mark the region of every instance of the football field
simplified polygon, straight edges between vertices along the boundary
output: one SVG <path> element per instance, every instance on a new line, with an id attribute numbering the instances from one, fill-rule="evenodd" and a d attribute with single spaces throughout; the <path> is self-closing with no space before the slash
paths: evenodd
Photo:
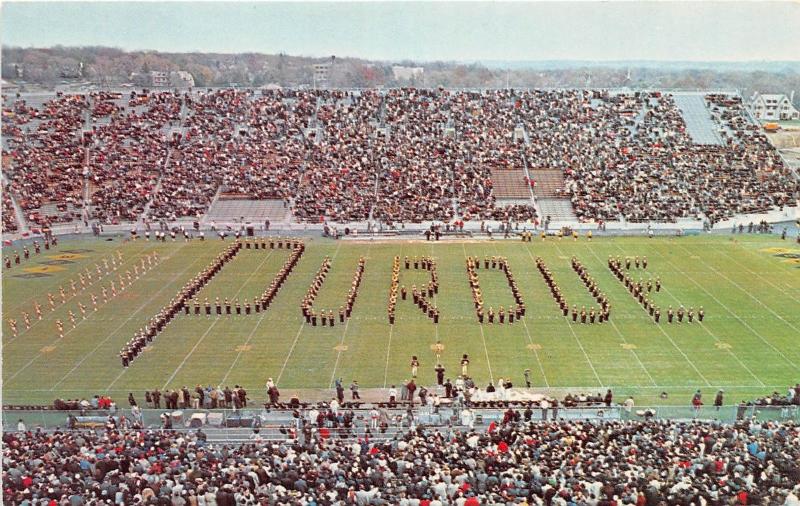
<path id="1" fill-rule="evenodd" d="M 768 394 L 800 381 L 800 246 L 771 235 L 706 235 L 678 238 L 608 238 L 532 241 L 335 241 L 307 237 L 305 252 L 266 312 L 237 316 L 179 315 L 127 369 L 122 367 L 118 354 L 128 340 L 231 241 L 154 242 L 90 239 L 68 240 L 3 272 L 3 404 L 36 404 L 108 393 L 123 406 L 129 391 L 141 400 L 144 390 L 201 385 L 243 385 L 254 399 L 264 399 L 264 382 L 272 376 L 286 399 L 291 393 L 318 395 L 340 377 L 347 386 L 355 378 L 363 388 L 384 388 L 409 379 L 412 354 L 421 361 L 419 383 L 435 385 L 435 343 L 442 343 L 441 359 L 449 378 L 456 379 L 462 354 L 470 356 L 469 373 L 480 387 L 504 377 L 523 387 L 523 371 L 529 368 L 533 387 L 560 395 L 566 392 L 599 392 L 611 387 L 617 396 L 633 393 L 638 404 L 687 403 L 694 390 L 701 389 L 710 403 L 716 389 L 725 388 L 727 404 Z M 478 324 L 465 265 L 466 256 L 506 256 L 528 310 L 524 318 L 511 324 Z M 201 290 L 200 299 L 252 299 L 263 292 L 289 256 L 288 249 L 244 249 Z M 389 325 L 387 307 L 393 256 L 427 256 L 436 260 L 440 286 L 433 299 L 441 315 L 438 326 L 410 301 L 398 300 L 396 324 Z M 535 258 L 542 257 L 571 306 L 598 306 L 569 263 L 576 255 L 611 301 L 611 321 L 600 324 L 576 324 L 562 315 L 536 267 Z M 648 270 L 631 268 L 634 279 L 661 279 L 662 289 L 651 295 L 664 314 L 657 325 L 607 267 L 608 255 L 648 257 Z M 300 303 L 326 255 L 333 263 L 313 307 L 335 311 L 335 326 L 311 326 L 301 315 Z M 481 266 L 478 273 L 486 307 L 509 307 L 514 300 L 504 273 Z M 366 258 L 365 271 L 351 317 L 341 324 L 337 312 L 344 302 L 360 255 Z M 705 321 L 667 324 L 666 311 L 668 306 L 704 307 Z M 400 285 L 420 286 L 430 280 L 429 272 L 400 267 Z M 133 268 L 157 250 L 160 263 L 135 277 Z M 104 262 L 119 258 L 123 256 L 116 271 L 107 271 Z M 92 284 L 82 288 L 77 275 L 93 274 Z M 42 306 L 42 320 L 35 317 L 34 300 Z M 15 319 L 19 334 L 14 338 L 8 320 Z M 30 313 L 30 329 L 23 324 L 22 311 Z M 113 280 L 119 293 L 114 298 L 108 288 Z M 63 322 L 64 336 L 59 338 L 56 320 Z M 49 309 L 48 292 L 53 294 L 55 310 Z M 108 300 L 104 303 L 100 287 L 106 287 Z M 75 315 L 75 327 L 70 323 L 69 310 Z M 128 287 L 120 290 L 120 274 Z M 83 319 L 78 302 L 87 308 Z M 96 312 L 90 295 L 97 296 Z"/>

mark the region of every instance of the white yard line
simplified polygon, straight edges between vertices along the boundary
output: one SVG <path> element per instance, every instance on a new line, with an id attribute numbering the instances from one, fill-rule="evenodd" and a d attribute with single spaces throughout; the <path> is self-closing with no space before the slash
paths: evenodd
<path id="1" fill-rule="evenodd" d="M 23 332 L 19 332 L 17 336 L 6 339 L 4 344 L 7 346 L 8 345 L 25 335 L 38 324 L 46 321 L 50 321 L 52 317 L 55 313 L 51 311 L 46 311 L 48 312 L 43 312 L 43 316 L 42 320 L 36 320 L 31 324 L 29 329 L 25 329 Z M 84 288 L 82 287 L 80 291 L 66 298 L 64 302 L 55 308 L 60 309 L 72 300 L 78 297 L 89 290 L 88 288 Z M 93 283 L 99 282 L 112 274 L 108 273 L 104 273 L 101 277 L 93 279 Z M 14 309 L 15 310 L 21 310 L 27 303 L 32 305 L 35 301 L 32 299 L 24 304 Z M 133 258 L 139 259 L 142 255 L 142 250 L 134 255 Z M 118 269 L 121 269 L 123 267 L 123 263 L 119 265 Z M 128 265 L 127 260 L 124 265 Z M 110 255 L 116 258 L 114 254 Z M 131 262 L 134 264 L 138 262 Z M 84 271 L 77 271 L 82 273 Z M 45 308 L 44 304 L 42 307 Z M 81 323 L 79 321 L 78 325 Z"/>
<path id="2" fill-rule="evenodd" d="M 249 344 L 253 337 L 256 331 L 259 327 L 267 314 L 266 310 L 262 311 L 260 316 L 250 332 L 246 341 L 240 350 L 220 383 L 220 384 L 224 384 L 240 358 L 245 349 Z M 269 258 L 275 250 L 271 250 L 256 270 L 260 270 L 263 265 Z"/>
<path id="3" fill-rule="evenodd" d="M 545 386 L 549 388 L 549 382 L 545 373 L 542 362 L 539 357 L 538 350 L 534 346 L 533 340 L 529 329 L 526 322 L 526 318 L 524 316 L 521 320 L 526 333 L 527 338 L 531 347 L 530 348 L 534 355 L 545 383 Z M 495 242 L 494 247 L 495 253 L 499 253 L 498 252 Z"/>
<path id="4" fill-rule="evenodd" d="M 479 322 L 479 327 L 485 353 L 485 356 L 487 361 L 487 365 L 490 376 L 490 381 L 494 384 L 493 374 L 489 357 L 488 351 L 488 347 L 486 341 L 485 334 L 483 329 L 483 325 Z M 462 241 L 462 247 L 464 255 L 464 259 L 467 260 L 468 257 L 464 243 Z"/>
<path id="5" fill-rule="evenodd" d="M 192 262 L 185 267 L 182 271 L 173 276 L 169 283 L 165 283 L 156 293 L 151 296 L 119 326 L 94 348 L 91 352 L 86 355 L 65 375 L 51 388 L 51 391 L 55 390 L 63 382 L 74 372 L 104 344 L 120 330 L 155 298 L 165 289 L 173 283 L 191 267 L 196 262 Z M 181 248 L 185 247 L 185 243 Z"/>
<path id="6" fill-rule="evenodd" d="M 389 338 L 388 338 L 386 354 L 386 359 L 384 377 L 384 388 L 386 388 L 388 381 L 388 373 L 390 357 L 390 351 L 394 325 L 390 324 Z M 401 242 L 400 245 L 399 257 L 402 262 L 403 254 L 403 242 Z M 438 328 L 437 330 L 437 339 L 438 337 Z M 391 278 L 391 271 L 390 276 Z"/>
<path id="7" fill-rule="evenodd" d="M 756 272 L 750 269 L 744 264 L 736 260 L 733 256 L 723 251 L 721 252 L 737 264 L 741 266 L 748 272 L 755 275 L 758 279 L 768 284 L 776 289 L 786 296 L 793 300 L 795 303 L 800 304 L 800 299 L 792 295 L 782 288 Z"/>
<path id="8" fill-rule="evenodd" d="M 668 339 L 675 349 L 679 352 L 705 383 L 709 387 L 710 383 L 695 365 L 689 358 L 686 354 L 669 335 L 663 329 L 660 324 L 655 324 L 655 327 Z M 625 255 L 627 255 L 627 252 L 621 248 L 618 244 L 614 243 L 614 246 L 618 249 Z"/>
<path id="9" fill-rule="evenodd" d="M 96 313 L 93 309 L 89 311 L 89 317 L 85 320 L 82 318 L 76 325 L 76 326 L 66 331 L 63 338 L 60 337 L 49 344 L 48 346 L 52 346 L 56 344 L 67 337 L 73 330 L 76 330 L 78 325 L 87 320 L 91 318 Z M 17 377 L 20 373 L 26 369 L 38 359 L 44 355 L 44 352 L 40 352 L 35 356 L 20 369 L 14 373 L 11 377 L 4 381 L 10 381 Z M 108 299 L 110 301 L 99 304 L 98 307 L 102 307 L 109 303 L 112 299 Z M 165 260 L 161 260 L 157 265 L 151 268 L 155 268 Z M 129 317 L 123 325 L 131 319 Z M 134 316 L 131 314 L 131 318 Z"/>
<path id="10" fill-rule="evenodd" d="M 339 349 L 337 353 L 337 357 L 332 372 L 331 380 L 329 385 L 329 389 L 333 387 L 335 380 L 336 371 L 338 367 L 340 360 L 342 352 L 342 347 L 344 343 L 347 332 L 349 325 L 349 319 L 346 319 L 345 328 L 342 334 L 342 338 L 339 344 Z"/>
<path id="11" fill-rule="evenodd" d="M 603 383 L 594 365 L 591 361 L 582 344 L 574 330 L 571 323 L 567 319 L 567 325 L 569 329 L 579 348 L 584 356 L 596 379 L 600 387 L 603 387 Z M 535 265 L 535 258 L 532 254 L 528 245 L 526 243 L 525 248 Z"/>
<path id="12" fill-rule="evenodd" d="M 538 364 L 544 380 L 546 388 L 550 388 L 550 385 L 546 375 L 541 361 L 539 356 L 538 351 L 533 345 L 534 344 L 530 332 L 526 323 L 525 318 L 523 317 L 522 322 L 526 332 L 528 340 L 532 347 L 531 349 L 535 356 L 536 360 Z"/>
<path id="13" fill-rule="evenodd" d="M 756 375 L 753 372 L 739 357 L 728 348 L 724 351 L 727 351 L 762 387 L 766 386 L 760 378 Z M 698 320 L 698 323 L 704 331 L 718 343 L 722 342 L 716 335 L 711 332 L 707 325 Z M 676 305 L 680 306 L 681 302 L 671 293 L 667 287 L 662 285 L 662 289 L 675 301 Z"/>
<path id="14" fill-rule="evenodd" d="M 710 292 L 701 284 L 696 281 L 693 277 L 689 276 L 686 277 L 716 302 L 722 308 L 751 331 L 751 333 L 757 337 L 765 344 L 778 354 L 788 363 L 794 368 L 800 370 L 800 365 L 792 361 L 782 352 L 766 339 L 745 321 L 741 318 L 726 305 Z M 661 257 L 665 258 L 668 264 L 672 265 L 665 255 L 656 250 Z"/>
<path id="15" fill-rule="evenodd" d="M 742 292 L 762 306 L 787 325 L 797 332 L 797 335 L 800 335 L 800 329 L 792 324 L 776 312 L 770 307 L 765 304 L 737 283 L 721 272 L 700 258 L 702 263 L 709 267 L 710 270 L 719 276 L 723 278 Z M 682 245 L 680 247 L 685 251 L 691 255 L 690 251 Z"/>
<path id="16" fill-rule="evenodd" d="M 189 352 L 164 385 L 161 390 L 166 389 L 169 384 L 175 377 L 203 341 L 208 334 L 221 318 L 215 318 L 214 322 L 207 329 L 195 345 Z M 261 268 L 268 258 L 269 258 L 271 254 L 264 257 L 264 259 L 239 288 L 232 298 L 235 300 L 244 288 Z M 263 314 L 261 318 L 263 319 Z"/>
<path id="17" fill-rule="evenodd" d="M 335 380 L 336 370 L 340 361 L 341 355 L 343 351 L 342 347 L 343 347 L 350 321 L 350 318 L 346 318 L 345 328 L 342 334 L 342 338 L 339 347 L 335 364 L 332 373 L 331 382 L 330 380 L 329 388 L 333 387 Z M 341 244 L 341 239 L 340 243 L 336 250 L 334 255 L 331 259 L 331 266 L 333 262 L 338 254 Z M 369 258 L 369 253 L 373 243 L 369 243 L 367 250 L 366 257 Z"/>
<path id="18" fill-rule="evenodd" d="M 389 337 L 388 340 L 386 358 L 386 362 L 384 376 L 384 384 L 383 388 L 387 388 L 388 379 L 389 359 L 390 355 L 390 351 L 394 325 L 390 325 Z"/>
<path id="19" fill-rule="evenodd" d="M 632 354 L 653 385 L 657 384 L 647 369 L 634 349 L 630 349 L 631 354 Z M 628 344 L 627 340 L 616 325 L 614 321 L 609 319 L 611 325 L 624 344 Z M 594 251 L 590 246 L 586 246 L 589 250 L 596 259 L 602 263 L 602 261 L 598 255 Z M 557 244 L 556 246 L 557 250 L 563 255 L 563 252 Z M 573 269 L 573 273 L 577 276 L 577 274 Z"/>
<path id="20" fill-rule="evenodd" d="M 280 371 L 275 381 L 275 385 L 279 385 L 283 373 L 293 352 L 301 334 L 305 324 L 305 322 L 302 322 L 298 331 L 295 337 L 292 345 L 288 353 Z"/>

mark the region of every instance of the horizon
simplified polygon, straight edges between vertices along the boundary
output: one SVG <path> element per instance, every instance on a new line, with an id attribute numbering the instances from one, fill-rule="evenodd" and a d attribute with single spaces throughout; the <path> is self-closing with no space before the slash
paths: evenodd
<path id="1" fill-rule="evenodd" d="M 800 21 L 800 3 L 775 1 L 759 2 L 546 2 L 536 3 L 434 2 L 380 3 L 184 2 L 146 3 L 124 2 L 16 2 L 2 3 L 2 46 L 43 48 L 100 46 L 129 51 L 150 51 L 166 53 L 285 54 L 308 58 L 343 57 L 385 62 L 460 63 L 507 62 L 511 63 L 580 62 L 604 64 L 618 62 L 711 63 L 798 62 L 795 34 Z"/>

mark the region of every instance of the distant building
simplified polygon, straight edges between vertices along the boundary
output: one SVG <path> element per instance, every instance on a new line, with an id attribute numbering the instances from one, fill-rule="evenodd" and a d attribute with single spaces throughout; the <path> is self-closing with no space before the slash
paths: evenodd
<path id="1" fill-rule="evenodd" d="M 70 79 L 75 79 L 82 78 L 84 74 L 84 66 L 83 62 L 80 62 L 76 65 L 67 65 L 60 68 L 59 74 L 61 78 Z"/>
<path id="2" fill-rule="evenodd" d="M 760 120 L 795 120 L 800 119 L 800 112 L 793 106 L 794 91 L 788 97 L 784 94 L 755 94 L 750 103 L 751 110 L 756 118 Z"/>
<path id="3" fill-rule="evenodd" d="M 393 66 L 392 68 L 393 76 L 396 81 L 402 81 L 421 80 L 424 75 L 424 67 L 419 67 Z"/>
<path id="4" fill-rule="evenodd" d="M 163 71 L 149 71 L 149 85 L 153 87 L 166 87 L 170 86 L 170 73 Z"/>
<path id="5" fill-rule="evenodd" d="M 135 86 L 146 87 L 155 87 L 190 88 L 195 86 L 194 78 L 188 71 L 173 71 L 169 72 L 163 71 L 151 71 L 146 73 L 132 73 L 129 77 L 131 81 Z"/>
<path id="6" fill-rule="evenodd" d="M 332 66 L 332 62 L 327 62 L 325 63 L 318 63 L 313 65 L 314 75 L 314 80 L 315 86 L 320 87 L 325 87 L 328 85 L 330 74 L 330 70 Z"/>
<path id="7" fill-rule="evenodd" d="M 195 86 L 194 78 L 189 72 L 185 71 L 174 71 L 170 73 L 170 86 L 178 88 L 190 88 Z"/>

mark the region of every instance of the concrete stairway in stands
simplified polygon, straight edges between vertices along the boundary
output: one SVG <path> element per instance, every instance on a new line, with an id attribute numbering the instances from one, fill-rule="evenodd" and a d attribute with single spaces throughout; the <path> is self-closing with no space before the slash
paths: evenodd
<path id="1" fill-rule="evenodd" d="M 540 198 L 562 198 L 564 186 L 564 179 L 562 170 L 552 169 L 535 169 L 530 171 L 530 176 L 535 183 L 534 190 L 535 197 Z"/>
<path id="2" fill-rule="evenodd" d="M 564 194 L 564 182 L 563 171 L 556 169 L 535 169 L 529 171 L 531 179 L 535 180 L 534 193 L 542 219 L 549 216 L 554 221 L 577 221 L 577 217 L 574 212 L 571 202 Z"/>
<path id="3" fill-rule="evenodd" d="M 525 199 L 530 200 L 531 194 L 528 186 L 525 181 L 525 172 L 521 169 L 491 169 L 491 175 L 493 186 L 493 192 L 496 198 L 501 199 Z"/>
<path id="4" fill-rule="evenodd" d="M 549 216 L 553 222 L 572 221 L 577 221 L 577 217 L 574 212 L 572 205 L 569 199 L 560 198 L 556 199 L 548 198 L 537 198 L 537 202 L 543 219 Z"/>

